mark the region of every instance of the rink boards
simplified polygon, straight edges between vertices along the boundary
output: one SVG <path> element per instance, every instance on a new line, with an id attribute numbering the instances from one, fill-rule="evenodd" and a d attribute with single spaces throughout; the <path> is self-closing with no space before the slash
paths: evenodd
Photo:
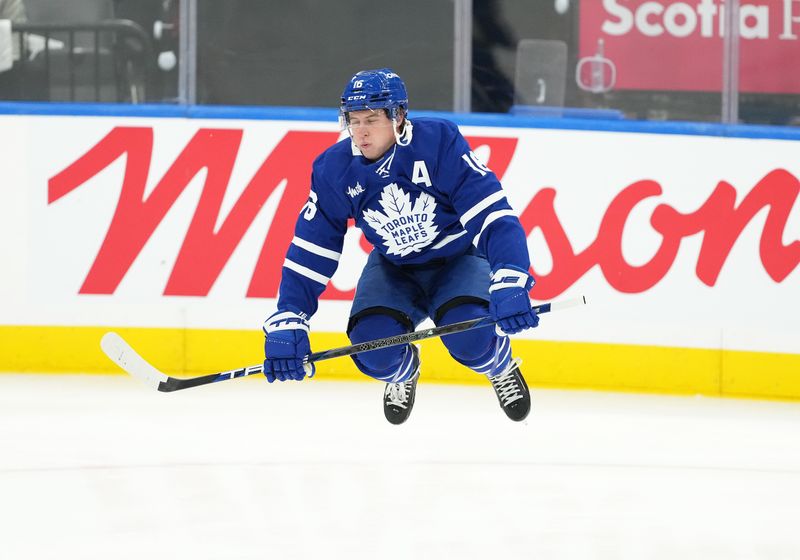
<path id="1" fill-rule="evenodd" d="M 800 398 L 800 273 L 800 213 L 799 209 L 800 143 L 797 139 L 751 138 L 743 126 L 739 136 L 719 136 L 720 128 L 653 130 L 599 123 L 589 130 L 550 128 L 539 123 L 500 117 L 478 123 L 455 117 L 474 150 L 501 179 L 527 233 L 537 283 L 531 295 L 540 302 L 586 295 L 590 305 L 542 317 L 541 328 L 513 339 L 527 378 L 533 385 L 790 398 Z M 311 162 L 319 152 L 339 139 L 338 125 L 330 118 L 299 120 L 292 118 L 201 118 L 76 115 L 1 115 L 0 186 L 0 264 L 0 371 L 111 372 L 114 366 L 99 352 L 99 337 L 110 328 L 118 331 L 159 368 L 174 374 L 197 374 L 258 363 L 262 352 L 261 321 L 274 309 L 284 252 L 292 237 L 294 222 L 308 195 Z M 368 251 L 358 231 L 350 227 L 340 265 L 311 324 L 314 351 L 347 344 L 343 332 L 356 282 Z M 444 382 L 479 382 L 475 375 L 452 362 L 438 341 L 423 344 L 424 378 Z M 331 378 L 361 378 L 346 357 L 322 364 L 319 374 Z"/>

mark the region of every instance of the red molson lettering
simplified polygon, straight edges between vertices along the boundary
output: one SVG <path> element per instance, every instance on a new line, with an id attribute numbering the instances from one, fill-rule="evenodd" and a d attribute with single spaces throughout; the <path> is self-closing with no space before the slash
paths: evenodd
<path id="1" fill-rule="evenodd" d="M 124 155 L 126 159 L 121 195 L 108 232 L 79 292 L 83 294 L 112 294 L 172 205 L 200 170 L 207 171 L 202 193 L 163 294 L 181 296 L 206 296 L 266 200 L 285 182 L 285 187 L 274 218 L 266 234 L 246 295 L 250 297 L 277 298 L 282 265 L 300 207 L 306 202 L 311 165 L 315 156 L 337 140 L 337 132 L 289 131 L 262 163 L 218 230 L 214 228 L 238 152 L 243 132 L 239 129 L 199 129 L 145 200 L 144 193 L 150 170 L 154 131 L 147 127 L 116 127 L 82 156 L 48 181 L 48 203 L 53 203 L 85 183 Z M 565 291 L 596 264 L 611 286 L 623 293 L 642 293 L 657 284 L 672 267 L 683 237 L 704 233 L 696 269 L 697 278 L 713 287 L 732 248 L 745 226 L 764 208 L 768 208 L 759 248 L 761 263 L 774 282 L 782 282 L 800 263 L 800 241 L 783 244 L 783 233 L 800 190 L 800 181 L 786 170 L 772 170 L 751 189 L 737 207 L 735 187 L 721 181 L 700 208 L 684 215 L 663 202 L 654 209 L 649 223 L 662 237 L 660 247 L 646 264 L 631 266 L 622 255 L 622 235 L 630 213 L 642 200 L 663 194 L 659 183 L 644 179 L 622 189 L 607 207 L 594 241 L 584 250 L 576 254 L 554 208 L 555 188 L 540 189 L 519 217 L 527 234 L 540 227 L 554 262 L 550 274 L 537 274 L 534 254 L 532 272 L 538 279 L 532 295 L 541 300 L 554 298 Z M 467 137 L 473 148 L 487 144 L 492 151 L 488 165 L 502 179 L 516 150 L 516 138 Z M 330 284 L 322 298 L 351 299 L 353 291 L 340 291 Z M 368 250 L 362 236 L 361 246 Z"/>

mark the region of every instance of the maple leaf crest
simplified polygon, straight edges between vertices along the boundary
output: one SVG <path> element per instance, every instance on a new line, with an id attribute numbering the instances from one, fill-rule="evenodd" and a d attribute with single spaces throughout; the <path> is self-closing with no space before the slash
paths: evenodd
<path id="1" fill-rule="evenodd" d="M 404 256 L 413 252 L 418 252 L 428 245 L 432 243 L 438 232 L 438 228 L 434 222 L 436 203 L 432 196 L 422 191 L 412 205 L 410 194 L 406 192 L 395 183 L 391 183 L 383 189 L 379 202 L 383 210 L 366 209 L 362 212 L 364 220 L 383 238 L 383 242 L 388 248 L 387 254 Z"/>

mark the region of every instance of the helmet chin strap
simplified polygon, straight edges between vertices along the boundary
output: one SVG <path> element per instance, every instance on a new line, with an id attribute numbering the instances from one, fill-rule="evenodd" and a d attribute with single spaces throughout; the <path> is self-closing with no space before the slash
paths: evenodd
<path id="1" fill-rule="evenodd" d="M 411 122 L 408 118 L 405 118 L 405 123 L 401 134 L 398 130 L 398 126 L 396 118 L 392 119 L 393 130 L 397 145 L 404 146 L 409 145 L 412 139 L 413 133 L 413 126 Z"/>

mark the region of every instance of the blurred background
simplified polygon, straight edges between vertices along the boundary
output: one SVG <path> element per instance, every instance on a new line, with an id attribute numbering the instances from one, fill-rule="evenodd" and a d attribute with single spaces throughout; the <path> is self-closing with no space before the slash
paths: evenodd
<path id="1" fill-rule="evenodd" d="M 0 42 L 10 48 L 0 59 L 0 99 L 9 100 L 326 107 L 335 105 L 346 77 L 360 69 L 389 65 L 404 78 L 413 94 L 412 109 L 465 112 L 507 113 L 532 116 L 800 125 L 800 2 L 789 0 L 691 0 L 661 3 L 620 0 L 351 0 L 341 3 L 306 0 L 279 2 L 196 0 L 1 0 L 0 17 L 11 21 Z"/>

